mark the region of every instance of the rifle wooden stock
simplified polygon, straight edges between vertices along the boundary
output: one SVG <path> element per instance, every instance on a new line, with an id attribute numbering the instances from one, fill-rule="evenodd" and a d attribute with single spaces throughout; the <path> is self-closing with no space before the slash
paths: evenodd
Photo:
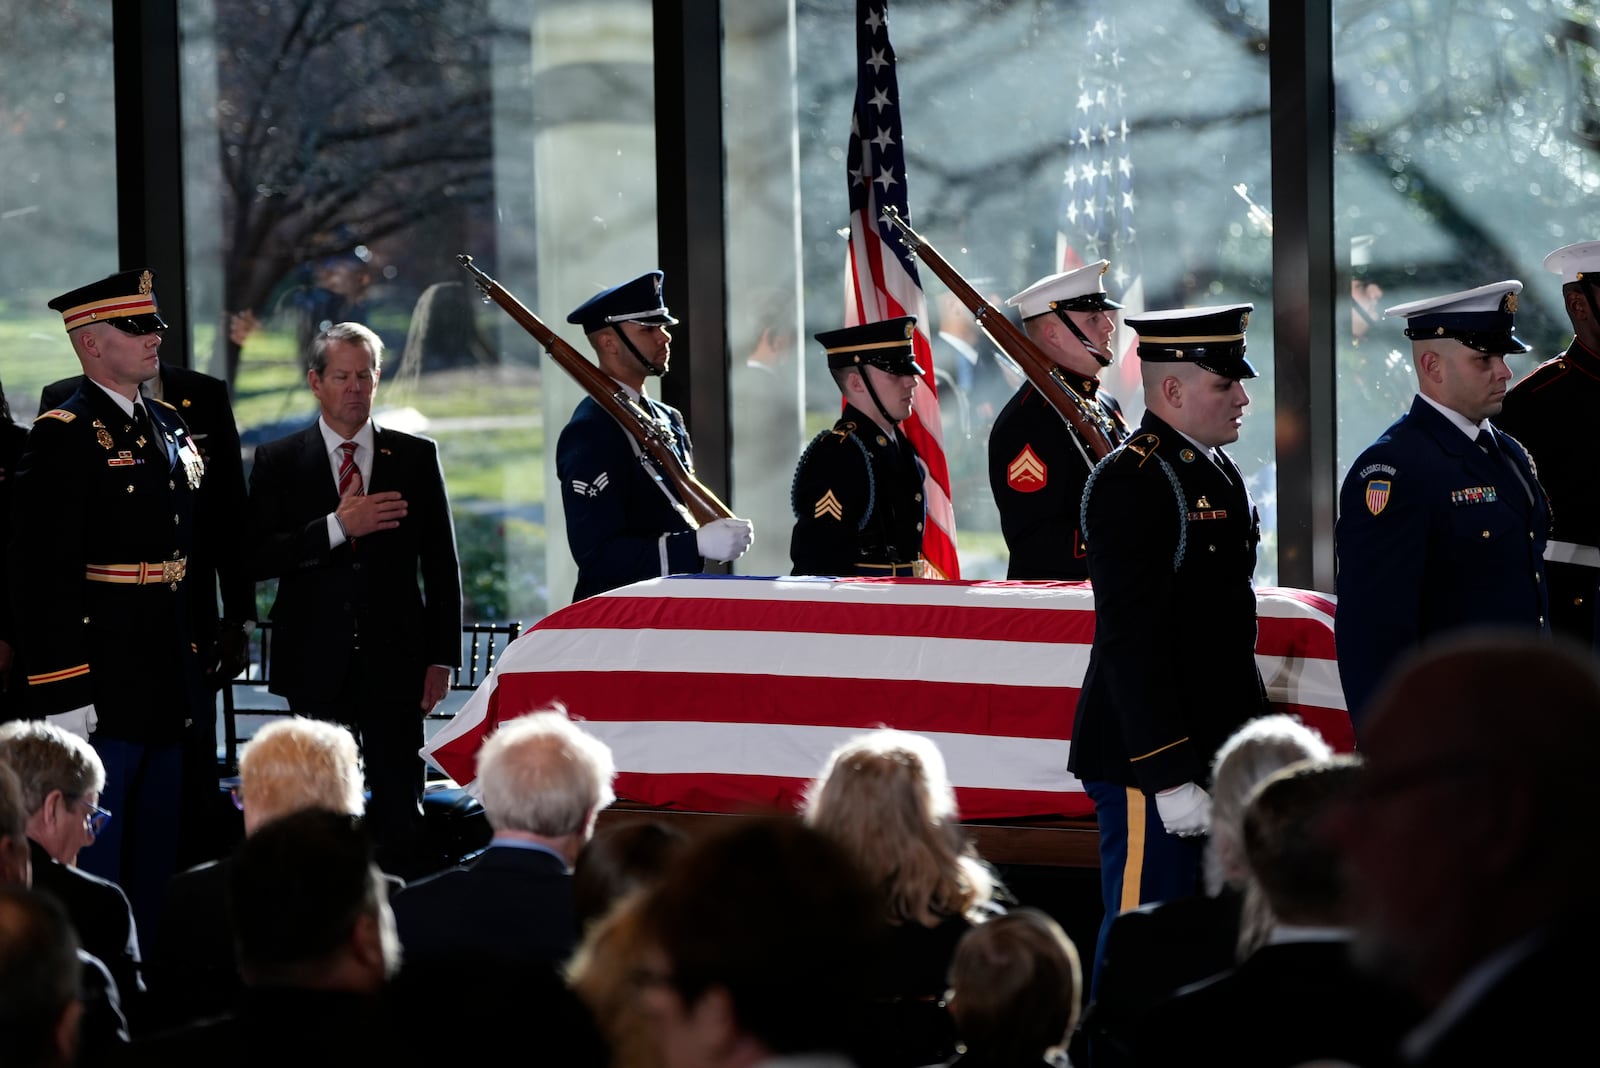
<path id="1" fill-rule="evenodd" d="M 694 528 L 717 519 L 733 517 L 733 511 L 687 469 L 672 447 L 668 428 L 663 426 L 628 395 L 624 389 L 574 349 L 498 283 L 474 264 L 472 256 L 458 253 L 458 262 L 469 272 L 484 295 L 502 308 L 548 352 L 649 454 L 672 485 Z"/>
<path id="2" fill-rule="evenodd" d="M 998 347 L 1014 360 L 1039 392 L 1077 432 L 1097 461 L 1114 449 L 1112 424 L 1100 406 L 1087 400 L 1071 386 L 1059 367 L 1041 352 L 1031 339 L 977 292 L 952 265 L 902 218 L 895 206 L 884 208 L 884 218 L 901 233 L 908 250 L 924 262 L 974 315 L 977 322 Z"/>

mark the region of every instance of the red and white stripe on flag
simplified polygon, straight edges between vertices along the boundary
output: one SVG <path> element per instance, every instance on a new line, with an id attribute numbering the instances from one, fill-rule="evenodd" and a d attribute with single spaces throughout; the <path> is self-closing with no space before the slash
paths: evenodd
<path id="1" fill-rule="evenodd" d="M 558 702 L 614 750 L 619 798 L 667 809 L 720 812 L 794 807 L 835 746 L 862 732 L 885 725 L 929 735 L 944 754 L 964 818 L 1088 816 L 1093 806 L 1066 768 L 1073 715 L 1094 632 L 1093 592 L 1083 583 L 945 582 L 904 579 L 747 578 L 682 576 L 645 581 L 581 601 L 553 613 L 507 647 L 489 678 L 422 752 L 425 758 L 464 786 L 474 780 L 477 749 L 498 723 Z M 1341 751 L 1354 746 L 1334 657 L 1333 604 L 1323 595 L 1285 588 L 1259 589 L 1258 663 L 1276 710 L 1298 714 Z"/>
<path id="2" fill-rule="evenodd" d="M 924 296 L 914 261 L 881 217 L 885 207 L 893 206 L 909 221 L 896 63 L 887 28 L 887 0 L 859 0 L 857 7 L 858 83 L 847 150 L 847 173 L 851 219 L 847 287 L 847 324 L 875 322 L 912 314 L 918 319 L 913 351 L 923 372 L 911 414 L 902 427 L 928 468 L 924 489 L 928 520 L 924 529 L 923 556 L 944 578 L 959 578 L 955 525 Z"/>

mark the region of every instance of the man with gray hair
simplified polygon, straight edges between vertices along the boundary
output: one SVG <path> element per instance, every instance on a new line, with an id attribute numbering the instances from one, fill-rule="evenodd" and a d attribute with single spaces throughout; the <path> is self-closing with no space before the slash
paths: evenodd
<path id="1" fill-rule="evenodd" d="M 93 844 L 100 829 L 112 816 L 98 804 L 106 779 L 105 768 L 96 750 L 80 736 L 49 722 L 29 720 L 0 724 L 0 760 L 16 772 L 26 813 L 26 840 L 31 855 L 32 885 L 56 899 L 65 908 L 85 950 L 107 964 L 130 1010 L 142 988 L 140 943 L 129 899 L 118 884 L 78 868 L 78 851 Z"/>
<path id="2" fill-rule="evenodd" d="M 494 835 L 487 849 L 475 860 L 407 886 L 395 896 L 395 914 L 409 961 L 449 958 L 462 963 L 472 959 L 563 962 L 575 947 L 578 931 L 572 898 L 571 869 L 583 844 L 591 837 L 597 813 L 615 799 L 612 789 L 615 767 L 610 748 L 572 722 L 561 705 L 503 723 L 481 748 L 476 767 L 485 813 Z"/>
<path id="3" fill-rule="evenodd" d="M 250 484 L 256 578 L 280 580 L 271 615 L 273 630 L 269 689 L 287 699 L 294 713 L 350 726 L 360 741 L 371 795 L 369 822 L 384 869 L 407 877 L 429 868 L 420 851 L 423 718 L 444 697 L 461 655 L 461 584 L 453 523 L 437 446 L 430 440 L 378 426 L 371 416 L 382 365 L 383 342 L 359 323 L 337 323 L 323 331 L 313 344 L 307 379 L 321 411 L 309 427 L 257 449 Z"/>

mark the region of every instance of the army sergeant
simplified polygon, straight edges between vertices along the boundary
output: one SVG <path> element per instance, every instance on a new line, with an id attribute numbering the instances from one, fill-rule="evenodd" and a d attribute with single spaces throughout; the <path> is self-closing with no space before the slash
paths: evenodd
<path id="1" fill-rule="evenodd" d="M 908 316 L 846 328 L 815 336 L 826 352 L 830 372 L 841 390 L 846 407 L 834 426 L 818 435 L 802 454 L 793 482 L 792 503 L 796 519 L 790 549 L 794 575 L 913 576 L 917 570 L 925 521 L 924 464 L 898 424 L 909 417 L 921 370 L 912 350 L 916 319 Z"/>

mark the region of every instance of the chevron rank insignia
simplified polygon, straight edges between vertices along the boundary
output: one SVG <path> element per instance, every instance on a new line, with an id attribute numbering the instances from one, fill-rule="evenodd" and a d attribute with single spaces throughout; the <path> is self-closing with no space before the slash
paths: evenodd
<path id="1" fill-rule="evenodd" d="M 1007 485 L 1014 490 L 1024 493 L 1036 492 L 1046 487 L 1048 476 L 1048 467 L 1032 449 L 1030 445 L 1025 445 L 1022 451 L 1007 465 Z"/>
<path id="2" fill-rule="evenodd" d="M 574 479 L 571 484 L 574 491 L 579 497 L 595 497 L 609 485 L 609 475 L 603 471 L 590 482 Z"/>
<path id="3" fill-rule="evenodd" d="M 814 507 L 814 518 L 830 517 L 837 521 L 842 521 L 842 505 L 830 488 L 816 503 Z"/>

